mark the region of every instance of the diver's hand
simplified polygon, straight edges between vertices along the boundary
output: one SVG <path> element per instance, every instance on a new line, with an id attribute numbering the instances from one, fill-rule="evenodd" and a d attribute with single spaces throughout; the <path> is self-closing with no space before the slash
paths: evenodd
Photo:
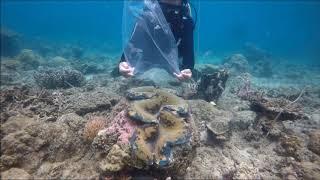
<path id="1" fill-rule="evenodd" d="M 125 77 L 131 77 L 135 74 L 133 74 L 134 70 L 134 68 L 130 66 L 127 62 L 121 62 L 119 65 L 119 72 Z"/>
<path id="2" fill-rule="evenodd" d="M 175 75 L 177 79 L 181 80 L 181 81 L 190 79 L 192 76 L 192 71 L 189 69 L 186 69 L 182 70 L 179 74 L 175 73 L 173 74 Z"/>

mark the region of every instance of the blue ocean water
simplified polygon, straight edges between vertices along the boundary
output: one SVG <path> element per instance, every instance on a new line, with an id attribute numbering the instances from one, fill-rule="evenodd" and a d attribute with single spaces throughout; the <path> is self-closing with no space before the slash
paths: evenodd
<path id="1" fill-rule="evenodd" d="M 316 64 L 320 64 L 320 3 L 316 1 L 225 1 L 192 0 L 193 5 L 197 11 L 198 16 L 197 25 L 195 33 L 195 47 L 198 63 L 202 62 L 200 56 L 204 55 L 211 57 L 221 58 L 231 53 L 241 52 L 246 43 L 251 43 L 269 52 L 275 57 L 282 58 L 294 63 Z M 121 41 L 122 15 L 123 1 L 10 1 L 6 0 L 1 2 L 1 26 L 11 29 L 22 34 L 26 37 L 44 39 L 50 41 L 64 43 L 78 43 L 93 48 L 99 48 L 103 46 L 105 50 L 115 53 L 121 53 Z"/>

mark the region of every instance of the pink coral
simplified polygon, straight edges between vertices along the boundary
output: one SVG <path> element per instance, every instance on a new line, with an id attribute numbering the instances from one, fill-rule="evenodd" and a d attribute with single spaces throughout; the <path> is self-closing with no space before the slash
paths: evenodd
<path id="1" fill-rule="evenodd" d="M 127 114 L 125 110 L 124 110 L 120 112 L 114 119 L 111 126 L 106 129 L 107 133 L 108 134 L 112 134 L 116 133 L 119 134 L 118 141 L 120 143 L 124 144 L 128 144 L 129 142 L 129 140 L 132 136 L 134 132 L 137 125 L 127 117 Z"/>

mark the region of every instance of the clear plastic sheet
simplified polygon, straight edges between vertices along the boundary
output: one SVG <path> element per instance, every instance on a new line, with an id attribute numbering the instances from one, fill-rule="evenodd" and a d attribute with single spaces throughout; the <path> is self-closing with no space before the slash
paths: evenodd
<path id="1" fill-rule="evenodd" d="M 171 73 L 179 73 L 178 51 L 176 42 L 170 27 L 165 18 L 157 0 L 125 0 L 124 3 L 122 32 L 123 40 L 123 47 L 125 59 L 131 66 L 135 68 L 135 74 L 144 72 L 152 68 L 162 68 Z"/>

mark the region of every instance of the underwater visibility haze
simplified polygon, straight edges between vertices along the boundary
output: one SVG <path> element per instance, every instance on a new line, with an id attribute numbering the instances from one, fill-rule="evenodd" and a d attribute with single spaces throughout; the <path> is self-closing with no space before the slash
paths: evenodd
<path id="1" fill-rule="evenodd" d="M 166 4 L 168 0 L 55 1 L 23 0 L 2 0 L 1 5 L 1 77 L 0 81 L 1 121 L 1 178 L 6 179 L 58 178 L 77 179 L 157 178 L 163 179 L 320 179 L 320 2 L 315 0 L 297 1 L 237 1 L 191 0 L 181 9 Z M 124 62 L 133 70 L 132 77 L 122 76 L 120 66 Z M 192 72 L 192 78 L 179 79 L 174 74 L 182 75 L 185 68 Z M 186 33 L 187 25 L 178 23 L 187 21 L 189 16 L 193 18 L 192 30 Z"/>

